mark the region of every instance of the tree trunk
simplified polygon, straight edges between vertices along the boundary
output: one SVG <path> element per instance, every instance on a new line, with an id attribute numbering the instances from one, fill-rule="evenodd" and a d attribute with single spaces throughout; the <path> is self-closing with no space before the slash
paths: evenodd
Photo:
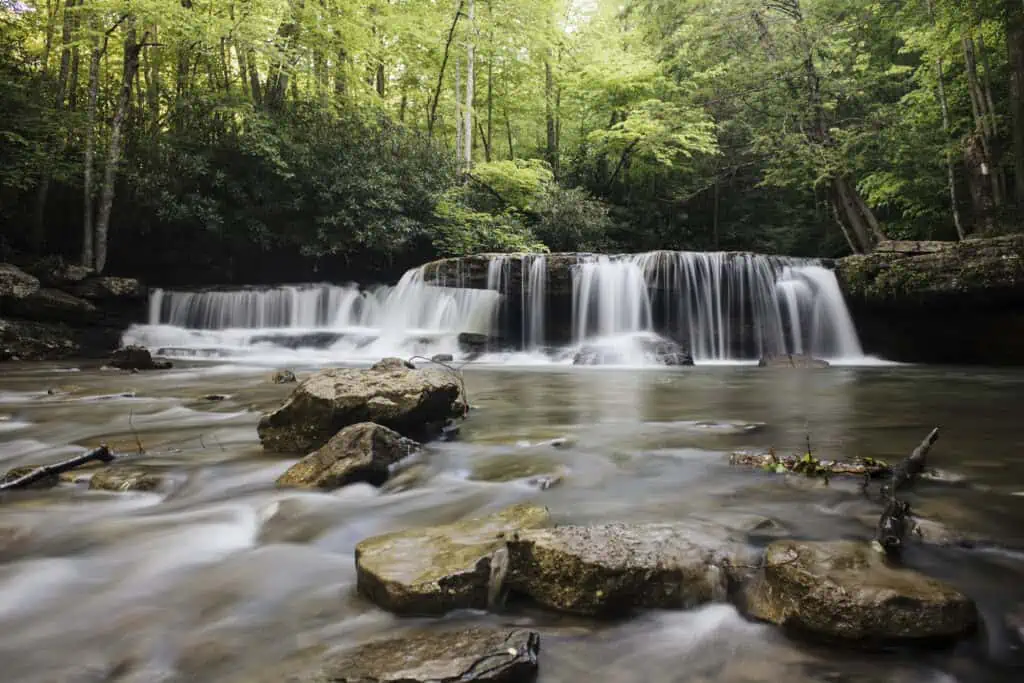
<path id="1" fill-rule="evenodd" d="M 513 135 L 508 110 L 507 101 L 503 108 L 509 154 L 509 160 L 515 160 L 515 155 L 513 143 Z"/>
<path id="2" fill-rule="evenodd" d="M 438 80 L 435 89 L 434 95 L 431 101 L 428 117 L 428 139 L 432 139 L 436 118 L 436 113 L 439 100 L 443 85 L 443 81 L 446 68 L 449 59 L 450 51 L 457 25 L 462 13 L 463 0 L 458 0 L 456 5 L 455 12 L 452 23 L 450 27 L 445 45 L 441 67 L 439 71 Z M 458 79 L 458 64 L 456 64 L 456 76 Z M 458 100 L 458 87 L 456 87 L 456 100 Z"/>
<path id="3" fill-rule="evenodd" d="M 379 97 L 383 98 L 385 94 L 385 68 L 383 62 L 379 62 L 377 66 L 375 74 L 375 89 Z"/>
<path id="4" fill-rule="evenodd" d="M 544 62 L 545 72 L 545 111 L 546 133 L 546 151 L 545 155 L 555 177 L 558 178 L 558 151 L 556 145 L 556 133 L 554 107 L 554 79 L 552 70 L 549 50 L 548 55 Z"/>
<path id="5" fill-rule="evenodd" d="M 1012 127 L 1012 141 L 1014 153 L 1014 184 L 1017 206 L 1024 210 L 1024 3 L 1018 3 L 1014 0 L 1007 0 L 1005 4 L 1007 45 L 1008 45 L 1008 62 L 1010 69 L 1010 104 Z"/>
<path id="6" fill-rule="evenodd" d="M 68 90 L 68 110 L 73 112 L 77 110 L 77 97 L 80 63 L 80 50 L 76 43 L 72 48 L 72 52 Z M 72 30 L 74 35 L 79 33 L 80 25 L 79 17 L 80 11 L 75 13 Z M 81 8 L 85 0 L 78 0 L 78 7 Z"/>
<path id="7" fill-rule="evenodd" d="M 346 82 L 345 65 L 347 59 L 345 49 L 341 47 L 338 51 L 338 59 L 336 67 L 334 71 L 334 87 L 335 95 L 340 98 L 345 95 L 347 86 Z"/>
<path id="8" fill-rule="evenodd" d="M 258 106 L 263 104 L 262 88 L 254 51 L 248 49 L 247 60 L 249 71 L 250 89 L 253 101 Z"/>
<path id="9" fill-rule="evenodd" d="M 47 22 L 46 26 L 45 35 L 44 50 L 42 58 L 42 73 L 45 78 L 49 73 L 49 64 L 56 24 L 56 19 L 60 6 L 59 0 L 47 0 L 46 5 Z"/>
<path id="10" fill-rule="evenodd" d="M 473 112 L 475 77 L 475 32 L 476 28 L 475 19 L 475 0 L 468 0 L 467 18 L 468 22 L 466 89 L 465 99 L 463 152 L 464 156 L 462 161 L 464 172 L 468 173 L 472 170 L 473 132 Z"/>
<path id="11" fill-rule="evenodd" d="M 122 148 L 122 134 L 126 116 L 131 102 L 132 88 L 139 65 L 139 55 L 146 39 L 146 34 L 137 43 L 133 17 L 126 21 L 122 84 L 121 90 L 112 122 L 98 216 L 95 231 L 95 270 L 102 273 L 106 267 L 109 232 L 109 226 L 115 193 L 115 187 Z"/>
<path id="12" fill-rule="evenodd" d="M 984 193 L 991 198 L 992 205 L 997 207 L 1002 203 L 998 185 L 993 176 L 993 149 L 994 131 L 991 126 L 991 120 L 988 115 L 986 99 L 983 93 L 978 74 L 975 48 L 973 38 L 967 37 L 962 40 L 968 84 L 969 93 L 980 146 L 980 158 L 976 151 L 970 152 L 970 158 L 990 186 L 989 190 Z"/>
<path id="13" fill-rule="evenodd" d="M 85 132 L 85 151 L 83 181 L 83 219 L 82 248 L 80 262 L 82 266 L 93 268 L 95 262 L 94 245 L 93 204 L 93 174 L 95 147 L 95 135 L 100 63 L 102 52 L 98 36 L 94 36 L 91 52 L 88 79 L 87 122 Z"/>
<path id="14" fill-rule="evenodd" d="M 1002 205 L 1005 192 L 1005 187 L 1002 168 L 1002 154 L 999 131 L 991 85 L 991 68 L 983 36 L 979 34 L 977 46 L 983 69 L 981 83 L 986 109 L 990 139 L 989 144 L 993 193 L 997 206 Z"/>
<path id="15" fill-rule="evenodd" d="M 976 230 L 985 233 L 991 232 L 994 227 L 994 201 L 992 197 L 992 185 L 990 175 L 987 169 L 986 157 L 981 134 L 976 132 L 965 140 L 964 159 Z"/>
<path id="16" fill-rule="evenodd" d="M 838 201 L 837 213 L 841 222 L 845 225 L 850 232 L 858 248 L 858 253 L 866 253 L 872 250 L 874 243 L 872 239 L 872 230 L 862 208 L 864 204 L 857 191 L 846 178 L 838 177 L 833 180 L 834 197 L 832 201 Z"/>
<path id="17" fill-rule="evenodd" d="M 455 132 L 456 136 L 455 145 L 455 157 L 457 166 L 461 169 L 463 154 L 463 127 L 461 89 L 461 58 L 456 55 L 455 66 L 455 80 L 454 84 L 455 92 Z"/>
<path id="18" fill-rule="evenodd" d="M 487 107 L 487 111 L 486 130 L 484 136 L 485 161 L 490 162 L 492 157 L 493 127 L 493 67 L 494 53 L 492 48 L 488 61 Z M 492 35 L 492 46 L 493 44 L 493 33 Z"/>
<path id="19" fill-rule="evenodd" d="M 45 246 L 47 236 L 45 223 L 48 194 L 52 179 L 54 164 L 63 154 L 66 148 L 67 135 L 60 135 L 57 140 L 56 149 L 52 151 L 45 164 L 37 191 L 33 221 L 28 238 L 29 246 L 34 253 L 41 254 Z M 71 53 L 72 31 L 74 18 L 72 10 L 77 0 L 66 0 L 64 7 L 62 37 L 62 47 L 60 67 L 54 100 L 54 108 L 58 116 L 63 111 L 71 62 Z"/>

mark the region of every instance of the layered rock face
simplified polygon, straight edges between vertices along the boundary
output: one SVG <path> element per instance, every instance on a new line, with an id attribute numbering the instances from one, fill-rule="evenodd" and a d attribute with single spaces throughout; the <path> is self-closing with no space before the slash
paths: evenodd
<path id="1" fill-rule="evenodd" d="M 835 272 L 851 309 L 865 350 L 893 360 L 966 364 L 1024 364 L 1024 346 L 1019 341 L 1024 335 L 1024 234 L 985 239 L 970 239 L 960 242 L 882 242 L 873 254 L 842 258 L 835 262 Z"/>
<path id="2" fill-rule="evenodd" d="M 53 360 L 75 356 L 97 357 L 105 355 L 118 346 L 121 332 L 127 325 L 143 316 L 147 292 L 136 279 L 99 276 L 86 268 L 43 262 L 29 269 L 22 269 L 11 264 L 0 264 L 0 360 Z"/>

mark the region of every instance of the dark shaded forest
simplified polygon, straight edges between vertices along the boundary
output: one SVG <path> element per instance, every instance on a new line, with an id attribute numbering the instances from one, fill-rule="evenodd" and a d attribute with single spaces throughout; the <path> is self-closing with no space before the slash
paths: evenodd
<path id="1" fill-rule="evenodd" d="M 553 250 L 643 251 L 653 249 L 738 250 L 823 256 L 868 252 L 884 239 L 959 239 L 1020 231 L 1024 221 L 1024 4 L 1021 0 L 618 0 L 445 0 L 0 0 L 0 260 L 52 258 L 164 284 L 245 283 L 326 279 L 391 279 L 405 268 L 435 257 L 487 251 Z"/>

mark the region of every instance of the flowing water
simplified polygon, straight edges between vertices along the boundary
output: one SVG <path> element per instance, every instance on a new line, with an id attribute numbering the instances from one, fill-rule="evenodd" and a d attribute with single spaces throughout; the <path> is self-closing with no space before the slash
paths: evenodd
<path id="1" fill-rule="evenodd" d="M 557 523 L 705 519 L 740 527 L 765 517 L 777 523 L 751 539 L 764 544 L 777 535 L 816 538 L 869 537 L 879 506 L 860 497 L 856 485 L 835 480 L 827 488 L 757 471 L 738 471 L 726 464 L 726 452 L 740 448 L 802 449 L 807 438 L 820 456 L 903 457 L 936 424 L 944 430 L 931 455 L 944 480 L 923 480 L 909 497 L 919 515 L 1017 547 L 1024 518 L 1024 430 L 1024 372 L 907 367 L 834 368 L 818 371 L 775 371 L 742 366 L 675 369 L 536 368 L 500 369 L 469 366 L 464 373 L 473 410 L 458 442 L 431 445 L 418 481 L 407 490 L 379 491 L 360 484 L 327 494 L 276 490 L 272 481 L 293 462 L 262 455 L 255 432 L 260 411 L 275 407 L 291 389 L 267 382 L 269 367 L 249 364 L 179 364 L 169 372 L 133 375 L 39 364 L 5 365 L 0 376 L 0 463 L 4 466 L 53 462 L 106 439 L 121 452 L 147 451 L 134 458 L 165 473 L 170 487 L 159 493 L 88 492 L 82 484 L 5 495 L 0 530 L 0 680 L 23 683 L 80 682 L 271 683 L 316 662 L 323 654 L 429 622 L 390 616 L 356 595 L 352 548 L 368 535 L 480 515 L 522 500 L 547 505 Z M 730 605 L 718 604 L 691 611 L 648 612 L 626 621 L 604 623 L 566 618 L 514 604 L 500 614 L 454 613 L 445 620 L 528 625 L 543 633 L 540 683 L 757 683 L 937 683 L 1021 680 L 1019 652 L 1004 619 L 1024 616 L 1024 555 L 1010 550 L 953 550 L 914 543 L 906 562 L 958 585 L 978 602 L 986 627 L 978 636 L 946 652 L 866 654 L 792 642 L 773 628 L 744 620 Z M 558 471 L 564 481 L 544 491 L 530 485 L 529 476 Z M 227 394 L 222 402 L 204 399 L 210 393 Z"/>

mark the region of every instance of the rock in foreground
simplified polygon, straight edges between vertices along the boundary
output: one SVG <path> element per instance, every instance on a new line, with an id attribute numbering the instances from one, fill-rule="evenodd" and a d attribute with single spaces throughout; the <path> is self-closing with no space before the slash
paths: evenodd
<path id="1" fill-rule="evenodd" d="M 938 641 L 951 639 L 968 634 L 978 622 L 974 602 L 951 586 L 910 569 L 891 567 L 868 543 L 855 541 L 811 542 L 785 540 L 772 543 L 765 554 L 765 568 L 746 590 L 747 609 L 752 616 L 793 630 L 828 639 L 865 645 Z"/>
<path id="2" fill-rule="evenodd" d="M 472 608 L 485 609 L 499 595 L 507 564 L 506 539 L 518 532 L 547 526 L 550 522 L 546 508 L 528 504 L 513 506 L 493 515 L 439 526 L 399 531 L 363 540 L 356 547 L 357 586 L 360 593 L 383 609 L 399 614 L 440 614 L 451 610 Z"/>
<path id="3" fill-rule="evenodd" d="M 358 482 L 365 482 L 379 487 L 389 479 L 389 466 L 418 451 L 421 445 L 386 427 L 372 423 L 359 423 L 345 428 L 332 437 L 324 446 L 303 458 L 278 478 L 277 485 L 284 487 L 330 490 Z"/>
<path id="4" fill-rule="evenodd" d="M 374 422 L 414 438 L 430 432 L 431 427 L 458 413 L 456 402 L 460 392 L 459 380 L 450 372 L 430 369 L 418 370 L 407 367 L 405 361 L 396 358 L 383 360 L 368 370 L 334 368 L 320 371 L 300 383 L 284 405 L 260 419 L 258 430 L 263 448 L 277 452 L 307 454 L 321 447 L 334 435 L 347 426 L 363 422 Z"/>
<path id="5" fill-rule="evenodd" d="M 803 354 L 775 354 L 762 356 L 759 360 L 758 367 L 787 368 L 818 368 L 831 367 L 827 361 Z"/>
<path id="6" fill-rule="evenodd" d="M 433 631 L 369 643 L 346 653 L 324 666 L 319 674 L 310 679 L 308 683 L 470 683 L 478 681 L 492 683 L 525 683 L 534 680 L 537 672 L 540 637 L 535 631 L 480 627 L 460 630 Z"/>
<path id="7" fill-rule="evenodd" d="M 724 598 L 727 592 L 727 569 L 729 564 L 726 553 L 713 551 L 709 539 L 697 537 L 692 527 L 682 524 L 609 524 L 589 527 L 569 526 L 523 532 L 509 543 L 510 588 L 527 595 L 543 606 L 575 614 L 611 616 L 624 614 L 635 608 L 685 608 Z"/>

